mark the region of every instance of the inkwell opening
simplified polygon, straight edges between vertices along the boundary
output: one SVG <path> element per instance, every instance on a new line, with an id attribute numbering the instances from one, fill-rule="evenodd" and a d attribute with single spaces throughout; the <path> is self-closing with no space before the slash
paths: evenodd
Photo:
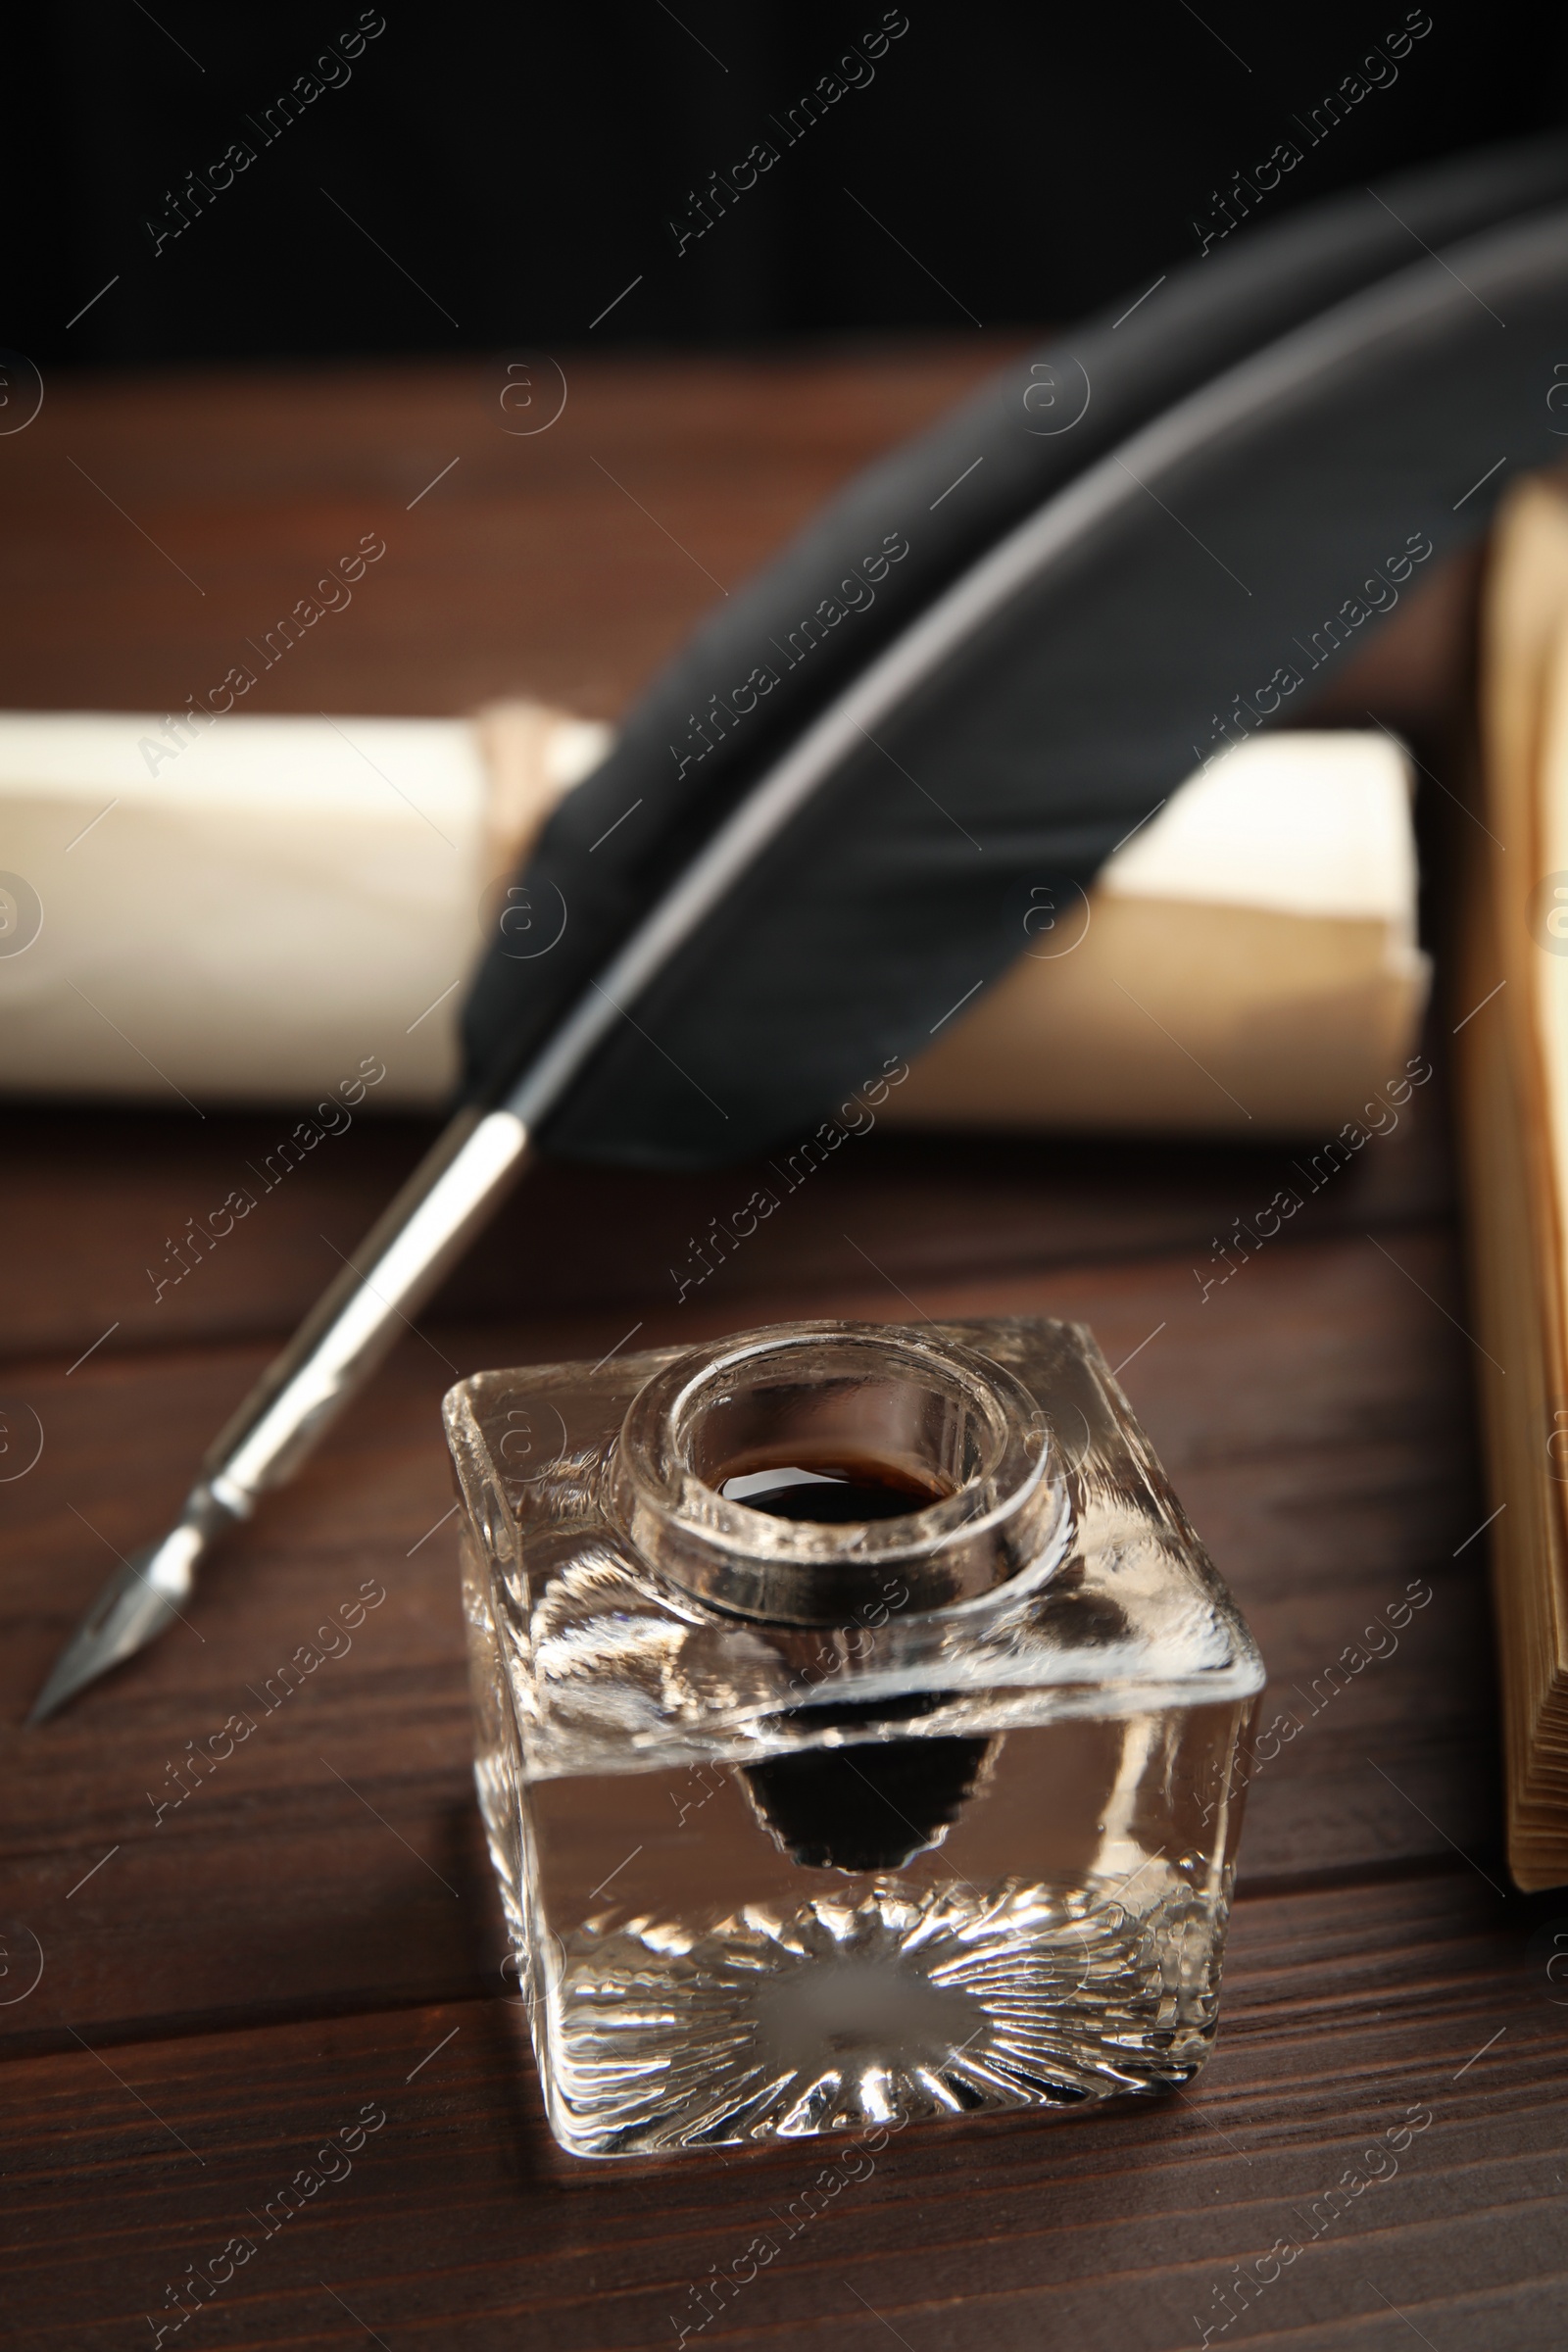
<path id="1" fill-rule="evenodd" d="M 634 1400 L 623 1426 L 616 1485 L 620 1513 L 644 1557 L 682 1588 L 724 1611 L 788 1629 L 812 1628 L 851 1673 L 803 1677 L 803 1698 L 774 1719 L 801 1745 L 738 1770 L 759 1819 L 797 1864 L 857 1874 L 894 1870 L 940 1842 L 983 1781 L 997 1739 L 904 1731 L 951 1701 L 950 1690 L 908 1690 L 857 1699 L 842 1693 L 896 1650 L 899 1628 L 917 1616 L 977 1604 L 1059 1546 L 1066 1495 L 1041 1407 L 1005 1368 L 929 1331 L 826 1322 L 774 1328 L 689 1352 L 655 1377 Z"/>

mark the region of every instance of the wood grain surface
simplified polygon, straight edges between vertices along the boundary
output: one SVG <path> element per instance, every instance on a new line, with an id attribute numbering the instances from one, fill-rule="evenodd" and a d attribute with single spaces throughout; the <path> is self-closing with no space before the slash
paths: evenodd
<path id="1" fill-rule="evenodd" d="M 1173 2350 L 1201 2342 L 1521 2352 L 1561 2345 L 1568 2268 L 1568 1990 L 1546 1974 L 1568 1900 L 1510 1893 L 1500 1861 L 1483 1501 L 1471 1435 L 1477 1383 L 1507 1378 L 1468 1339 L 1441 1078 L 1230 1284 L 1201 1297 L 1214 1238 L 1271 1197 L 1289 1155 L 1249 1148 L 867 1135 L 681 1306 L 668 1268 L 749 1181 L 545 1169 L 532 1178 L 310 1465 L 215 1565 L 185 1625 L 49 1727 L 20 1728 L 44 1668 L 110 1567 L 168 1519 L 210 1434 L 424 1145 L 418 1121 L 360 1119 L 156 1306 L 145 1268 L 275 1135 L 276 1118 L 7 1106 L 4 1409 L 43 1429 L 37 1465 L 1 1485 L 0 2090 L 7 2327 L 20 2346 L 130 2348 L 178 2316 L 178 2283 L 244 2232 L 257 2250 L 167 2341 L 182 2346 L 618 2347 L 701 2342 Z M 597 1355 L 819 1310 L 881 1319 L 1024 1311 L 1089 1320 L 1256 1632 L 1271 1673 L 1265 1711 L 1296 1726 L 1251 1785 L 1218 2055 L 1189 2094 L 1074 2117 L 910 2130 L 849 2180 L 831 2146 L 607 2168 L 572 2164 L 548 2138 L 476 1819 L 440 1394 L 480 1365 Z M 388 538 L 384 578 L 269 680 L 274 709 L 451 711 L 519 686 L 612 714 L 710 600 L 766 555 L 848 470 L 959 395 L 998 355 L 979 343 L 781 361 L 571 364 L 568 407 L 549 434 L 508 441 L 484 368 L 76 383 L 0 458 L 0 502 L 25 562 L 0 590 L 0 696 L 15 705 L 161 707 L 181 700 L 365 527 Z M 1371 706 L 1440 748 L 1459 691 L 1470 573 L 1456 568 L 1336 689 L 1339 715 Z M 341 2175 L 271 2234 L 253 2217 L 361 2111 L 383 2116 Z M 268 1680 L 340 1602 L 377 1592 L 348 1649 L 284 1702 Z M 1347 1679 L 1327 1669 L 1412 1584 L 1431 1593 L 1392 1650 Z M 256 1733 L 179 1805 L 170 1767 L 239 1710 Z M 779 2220 L 826 2167 L 837 2184 L 808 2227 Z M 762 2233 L 774 2249 L 741 2288 L 733 2269 Z"/>

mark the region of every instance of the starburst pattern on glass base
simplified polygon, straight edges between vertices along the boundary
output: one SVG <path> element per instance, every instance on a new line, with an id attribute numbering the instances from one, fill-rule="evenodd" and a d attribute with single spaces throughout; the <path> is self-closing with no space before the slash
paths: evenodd
<path id="1" fill-rule="evenodd" d="M 681 1923 L 605 1915 L 555 1946 L 545 2065 L 554 2129 L 576 2154 L 605 2157 L 755 2141 L 1017 2107 L 1072 2105 L 1117 2093 L 1157 2091 L 1190 2081 L 1210 2049 L 1216 2017 L 1218 1917 L 1175 1873 L 1131 1915 L 1102 1889 L 1057 1890 L 1009 1879 L 983 1892 L 956 1883 L 912 1894 L 883 1883 L 859 1899 L 821 1897 L 789 1912 L 754 1904 L 701 1933 Z"/>

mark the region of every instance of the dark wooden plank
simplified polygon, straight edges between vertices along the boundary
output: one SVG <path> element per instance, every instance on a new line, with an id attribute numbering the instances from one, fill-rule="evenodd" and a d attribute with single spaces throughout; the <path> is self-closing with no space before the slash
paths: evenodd
<path id="1" fill-rule="evenodd" d="M 111 1565 L 176 1507 L 196 1446 L 262 1360 L 241 1347 L 86 1364 L 34 1389 L 51 1442 L 33 1474 L 14 1486 L 4 1650 L 9 1901 L 52 1954 L 45 1990 L 0 2023 L 26 2039 L 91 2019 L 115 2036 L 219 2020 L 431 1997 L 481 1984 L 495 1957 L 490 1901 L 472 1829 L 466 1698 L 451 1526 L 433 1528 L 451 1502 L 436 1403 L 452 1377 L 482 1364 L 602 1354 L 640 1318 L 446 1326 L 407 1345 L 294 1487 L 273 1499 L 211 1574 L 183 1627 L 50 1727 L 15 1728 L 51 1653 Z M 1393 1237 L 1402 1272 L 1362 1235 L 1264 1251 L 1228 1290 L 1201 1301 L 1185 1256 L 918 1285 L 912 1311 L 1063 1313 L 1094 1325 L 1197 1521 L 1255 1627 L 1273 1675 L 1264 1720 L 1287 1710 L 1300 1727 L 1258 1762 L 1243 1857 L 1243 1887 L 1454 1857 L 1450 1838 L 1497 1872 L 1483 1538 L 1453 1555 L 1483 1516 L 1468 1445 L 1465 1344 L 1434 1300 L 1454 1296 L 1446 1238 L 1409 1229 Z M 842 1240 L 836 1282 L 642 1318 L 641 1345 L 820 1310 L 898 1320 L 912 1308 Z M 367 1579 L 387 1591 L 340 1657 L 269 1717 L 249 1695 Z M 219 1730 L 237 1709 L 258 1728 L 189 1799 L 156 1818 L 187 1742 Z M 1432 1595 L 1385 1655 L 1348 1674 L 1326 1671 L 1413 1579 Z M 78 1893 L 68 1890 L 113 1847 L 121 1849 Z M 200 1886 L 201 1933 L 181 1933 Z M 392 1826 L 380 1828 L 332 1767 Z"/>
<path id="2" fill-rule="evenodd" d="M 292 1125 L 292 1114 L 194 1118 L 30 1105 L 17 1115 L 0 1186 L 0 1216 L 15 1239 L 0 1357 L 75 1356 L 116 1324 L 104 1355 L 175 1342 L 287 1334 L 336 1269 L 333 1248 L 351 1251 L 435 1131 L 427 1121 L 361 1118 L 264 1194 L 252 1173 Z M 1307 1194 L 1299 1169 L 1322 1137 L 1296 1148 L 1056 1138 L 906 1135 L 882 1128 L 849 1142 L 690 1297 L 693 1305 L 801 1285 L 822 1289 L 843 1278 L 845 1229 L 858 1233 L 901 1282 L 1189 1250 L 1204 1275 L 1225 1271 L 1210 1246 L 1268 1202 L 1281 1183 Z M 539 1164 L 431 1309 L 443 1320 L 548 1314 L 668 1307 L 696 1264 L 690 1242 L 732 1216 L 759 1181 L 784 1191 L 767 1163 L 684 1175 Z M 1445 1105 L 1437 1091 L 1413 1097 L 1399 1128 L 1367 1148 L 1284 1229 L 1279 1247 L 1330 1232 L 1430 1219 L 1450 1210 L 1452 1192 Z M 236 1183 L 261 1196 L 252 1211 L 177 1280 L 166 1245 L 206 1222 Z"/>
<path id="3" fill-rule="evenodd" d="M 465 2352 L 517 2344 L 579 2352 L 674 2342 L 702 2317 L 701 2283 L 721 2311 L 696 2341 L 880 2344 L 890 2327 L 915 2352 L 977 2339 L 1005 2348 L 1069 2343 L 1093 2352 L 1172 2352 L 1222 2322 L 1242 2265 L 1255 2281 L 1235 2336 L 1313 2352 L 1396 2345 L 1415 2328 L 1434 2345 L 1540 2352 L 1560 2342 L 1563 2170 L 1568 2151 L 1568 2037 L 1529 1936 L 1538 1912 L 1519 1898 L 1504 1904 L 1465 1870 L 1399 1886 L 1262 1897 L 1241 1906 L 1235 1927 L 1219 2052 L 1193 2091 L 1159 2104 L 912 2130 L 835 2167 L 832 2144 L 636 2166 L 575 2166 L 548 2140 L 516 2002 L 502 1998 L 141 2045 L 100 2059 L 83 2048 L 15 2064 L 0 2081 L 7 2159 L 8 2305 L 21 2341 L 101 2352 L 138 2340 L 173 2286 L 243 2233 L 257 2249 L 193 2321 L 189 2340 L 230 2346 L 382 2340 Z M 365 2109 L 381 2124 L 306 2209 L 264 2236 L 267 2202 Z M 714 2293 L 760 2235 L 778 2248 L 754 2278 Z M 1280 2244 L 1301 2250 L 1258 2286 L 1252 2266 Z M 800 2199 L 825 2175 L 839 2185 L 816 2213 Z"/>
<path id="4" fill-rule="evenodd" d="M 54 384 L 34 424 L 6 444 L 0 498 L 13 563 L 0 592 L 0 703 L 24 708 L 176 709 L 219 682 L 334 563 L 369 530 L 387 547 L 344 608 L 258 679 L 247 709 L 444 714 L 527 690 L 592 714 L 614 715 L 710 605 L 759 564 L 865 461 L 945 411 L 1017 347 L 1015 338 L 974 336 L 789 360 L 646 356 L 634 364 L 567 355 L 568 400 L 556 424 L 531 437 L 510 433 L 503 361 L 334 370 L 209 371 Z"/>

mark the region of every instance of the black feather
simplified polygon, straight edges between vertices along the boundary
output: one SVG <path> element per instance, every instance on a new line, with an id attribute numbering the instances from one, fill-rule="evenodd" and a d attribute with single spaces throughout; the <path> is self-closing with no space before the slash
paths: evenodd
<path id="1" fill-rule="evenodd" d="M 1563 454 L 1545 399 L 1568 339 L 1568 143 L 1558 138 L 1475 156 L 1312 209 L 1191 263 L 1120 324 L 1108 318 L 1008 370 L 945 423 L 869 470 L 704 628 L 629 715 L 612 757 L 559 810 L 522 873 L 548 952 L 518 958 L 515 939 L 492 945 L 464 1019 L 469 1096 L 489 1100 L 546 1056 L 586 1004 L 600 1033 L 534 1091 L 541 1141 L 565 1155 L 689 1166 L 747 1154 L 816 1120 L 889 1057 L 914 1055 L 957 1004 L 1022 950 L 1031 892 L 1086 885 L 1121 835 L 1227 738 L 1298 713 L 1333 636 L 1361 628 L 1350 610 L 1415 579 L 1477 530 L 1513 474 Z M 794 776 L 805 777 L 791 819 L 729 877 L 690 935 L 617 988 L 612 961 L 694 869 Z M 982 616 L 937 643 L 945 619 L 978 602 Z"/>

